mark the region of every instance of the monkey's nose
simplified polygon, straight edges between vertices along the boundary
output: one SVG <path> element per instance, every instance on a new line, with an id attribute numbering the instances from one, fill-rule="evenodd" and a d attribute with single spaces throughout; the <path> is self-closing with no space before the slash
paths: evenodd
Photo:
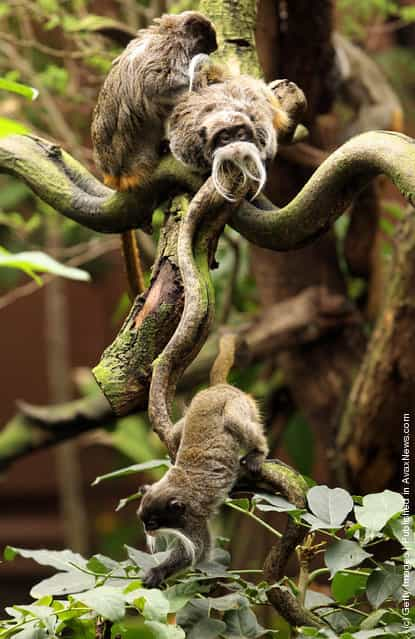
<path id="1" fill-rule="evenodd" d="M 157 521 L 153 519 L 148 520 L 150 521 L 145 522 L 145 530 L 148 531 L 152 531 L 157 530 L 159 526 Z"/>

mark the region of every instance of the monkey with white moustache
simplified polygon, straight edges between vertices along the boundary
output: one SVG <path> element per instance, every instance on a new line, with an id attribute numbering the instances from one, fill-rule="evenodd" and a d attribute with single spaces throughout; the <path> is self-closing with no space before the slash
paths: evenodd
<path id="1" fill-rule="evenodd" d="M 203 71 L 195 75 L 196 90 L 185 95 L 179 100 L 169 120 L 168 133 L 172 154 L 190 168 L 206 175 L 210 172 L 217 191 L 225 198 L 231 201 L 236 198 L 226 185 L 232 182 L 232 175 L 236 173 L 244 182 L 249 181 L 257 184 L 256 196 L 264 187 L 266 179 L 266 168 L 276 155 L 279 141 L 285 142 L 292 134 L 299 118 L 299 113 L 305 110 L 306 102 L 303 92 L 293 83 L 283 80 L 274 82 L 269 85 L 260 80 L 247 76 L 226 77 L 225 71 L 223 82 L 203 83 Z"/>

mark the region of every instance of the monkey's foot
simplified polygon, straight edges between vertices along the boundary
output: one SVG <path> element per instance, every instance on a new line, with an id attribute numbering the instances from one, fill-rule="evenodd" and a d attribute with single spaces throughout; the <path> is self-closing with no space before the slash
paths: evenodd
<path id="1" fill-rule="evenodd" d="M 260 473 L 262 465 L 265 459 L 265 455 L 259 451 L 252 451 L 240 459 L 240 464 L 246 467 L 249 472 L 255 475 Z"/>

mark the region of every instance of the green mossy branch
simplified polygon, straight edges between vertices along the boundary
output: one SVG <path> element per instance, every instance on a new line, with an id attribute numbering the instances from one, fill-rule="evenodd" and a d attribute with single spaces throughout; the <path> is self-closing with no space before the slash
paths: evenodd
<path id="1" fill-rule="evenodd" d="M 13 462 L 34 451 L 48 447 L 77 436 L 86 431 L 115 425 L 115 416 L 104 395 L 95 396 L 49 407 L 42 407 L 32 406 L 23 402 L 19 402 L 20 413 L 16 414 L 4 427 L 0 432 L 0 472 L 8 468 Z"/>
<path id="2" fill-rule="evenodd" d="M 246 202 L 233 214 L 232 226 L 250 241 L 264 248 L 279 251 L 293 250 L 310 243 L 330 228 L 336 219 L 344 212 L 361 190 L 377 176 L 383 174 L 388 177 L 411 204 L 415 204 L 415 140 L 402 134 L 384 131 L 373 131 L 356 136 L 333 152 L 320 166 L 295 198 L 283 208 L 277 208 L 262 195 L 255 204 Z"/>
<path id="3" fill-rule="evenodd" d="M 14 135 L 0 139 L 0 172 L 11 174 L 23 180 L 32 190 L 38 196 L 61 214 L 92 230 L 104 233 L 121 233 L 127 230 L 141 228 L 148 231 L 151 227 L 151 219 L 154 208 L 165 199 L 171 189 L 180 187 L 194 191 L 200 186 L 200 178 L 191 174 L 188 170 L 171 156 L 167 156 L 161 161 L 150 182 L 134 192 L 122 193 L 114 191 L 105 186 L 70 155 L 56 145 L 36 136 Z"/>

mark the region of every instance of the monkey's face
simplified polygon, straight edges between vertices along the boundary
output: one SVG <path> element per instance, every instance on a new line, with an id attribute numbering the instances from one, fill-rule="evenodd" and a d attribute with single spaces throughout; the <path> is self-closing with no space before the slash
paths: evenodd
<path id="1" fill-rule="evenodd" d="M 146 488 L 138 511 L 138 515 L 142 521 L 147 534 L 155 534 L 158 530 L 167 528 L 180 529 L 185 527 L 185 521 L 186 507 L 185 503 L 168 491 L 167 493 L 163 492 L 157 483 Z"/>
<path id="2" fill-rule="evenodd" d="M 216 189 L 226 199 L 231 201 L 235 200 L 235 192 L 240 184 L 244 185 L 248 180 L 255 182 L 259 185 L 258 192 L 263 188 L 266 177 L 265 169 L 261 155 L 261 142 L 257 137 L 253 122 L 246 114 L 233 111 L 214 112 L 207 117 L 201 130 L 201 136 L 204 141 L 204 152 L 206 163 L 212 167 L 212 178 Z"/>
<path id="3" fill-rule="evenodd" d="M 217 49 L 217 44 L 216 33 L 212 23 L 204 16 L 200 13 L 195 11 L 188 11 L 181 14 L 183 20 L 181 29 L 186 45 L 189 49 L 189 52 L 192 56 L 201 53 L 209 54 L 213 52 Z"/>

